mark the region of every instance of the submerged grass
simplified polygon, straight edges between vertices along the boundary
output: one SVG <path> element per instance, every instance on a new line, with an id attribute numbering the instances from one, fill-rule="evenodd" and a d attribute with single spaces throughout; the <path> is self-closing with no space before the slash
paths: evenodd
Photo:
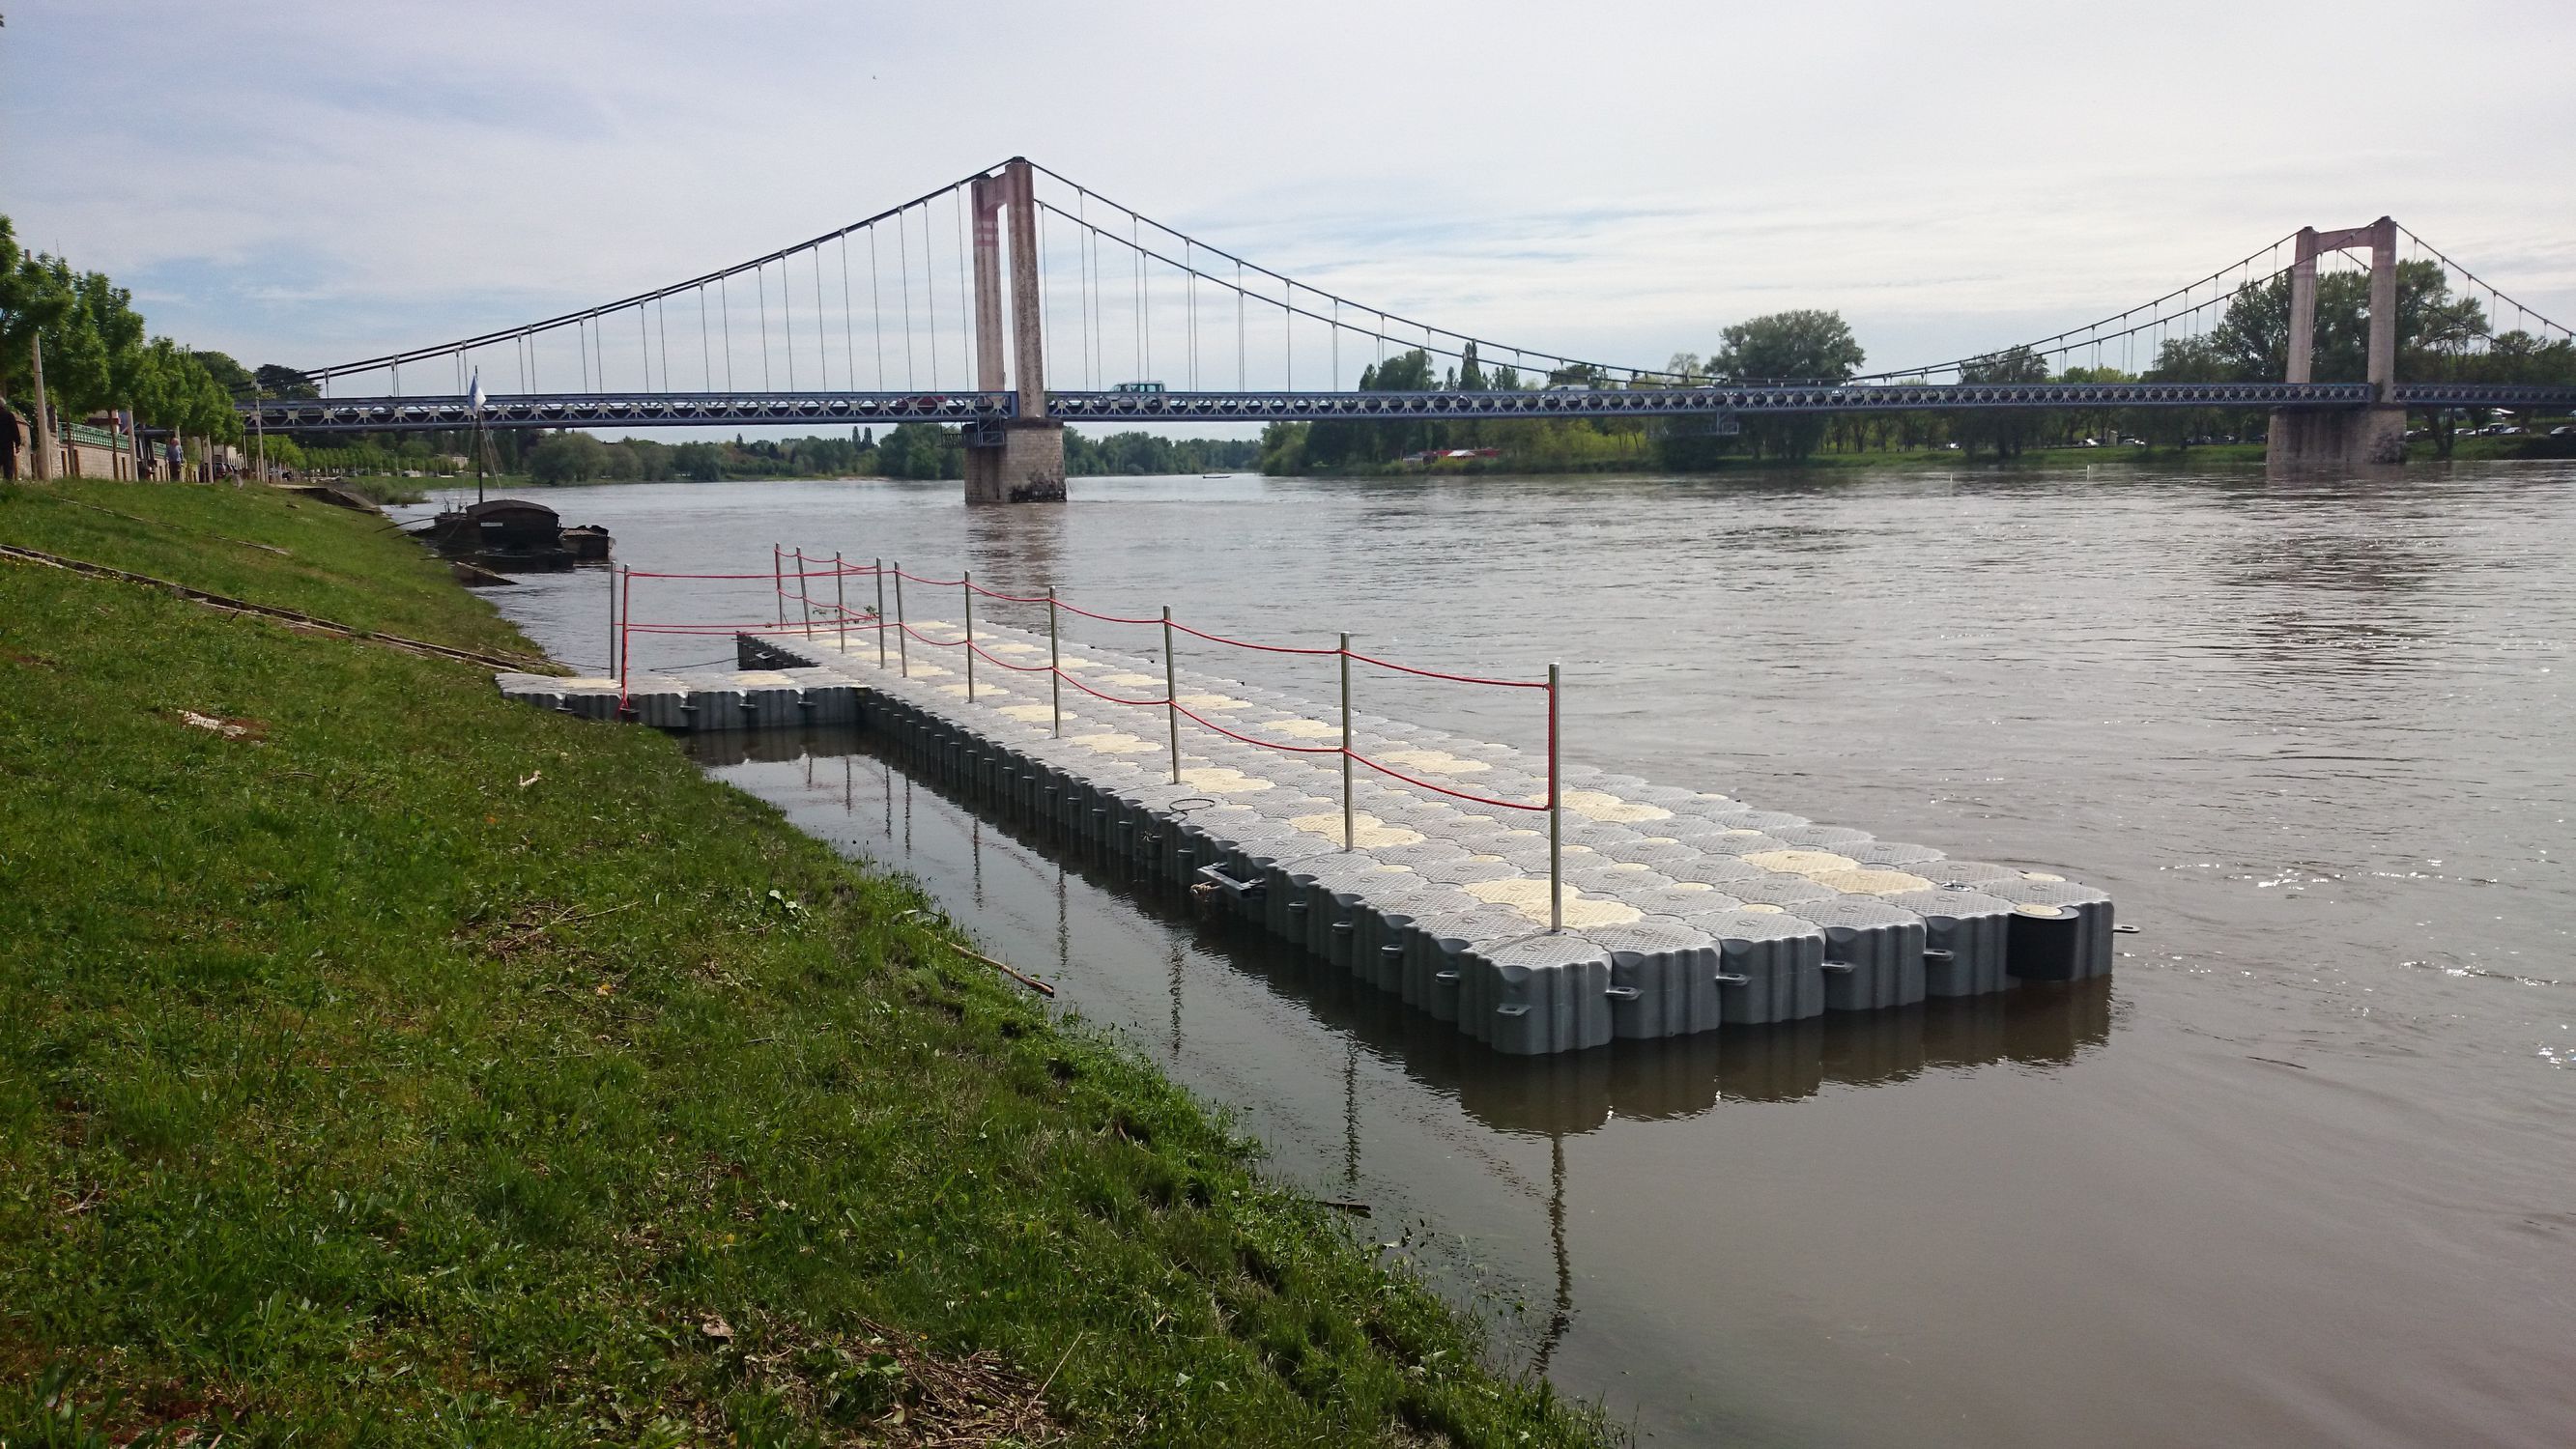
<path id="1" fill-rule="evenodd" d="M 911 887 L 851 866 L 763 805 L 698 773 L 665 737 L 506 706 L 471 668 L 210 613 L 153 591 L 34 568 L 0 567 L 0 1123 L 0 1445 L 124 1442 L 139 1432 L 250 1443 L 1598 1443 L 1592 1418 L 1480 1367 L 1474 1333 L 1414 1279 L 1383 1269 L 1329 1212 L 1260 1177 L 1253 1149 L 1141 1061 L 1044 1011 L 944 944 L 946 926 Z M 414 546 L 351 514 L 284 515 L 271 500 L 170 489 L 188 544 L 62 522 L 37 542 L 234 593 L 347 618 L 373 578 L 405 578 Z M 385 626 L 490 644 L 516 637 L 460 589 L 445 604 L 406 584 L 374 612 Z M 36 505 L 13 499 L 0 517 L 15 541 Z M 207 534 L 285 543 L 292 558 L 225 544 Z"/>

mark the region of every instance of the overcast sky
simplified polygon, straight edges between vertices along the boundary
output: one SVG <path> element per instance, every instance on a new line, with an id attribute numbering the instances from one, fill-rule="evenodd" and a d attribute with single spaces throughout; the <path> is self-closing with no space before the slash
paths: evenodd
<path id="1" fill-rule="evenodd" d="M 2576 10 L 2571 4 L 1591 4 L 1052 4 L 242 3 L 0 0 L 0 204 L 26 240 L 132 285 L 156 330 L 251 361 L 316 365 L 515 323 L 671 281 L 828 230 L 1017 152 L 1281 271 L 1444 326 L 1642 366 L 1713 347 L 1725 323 L 1790 305 L 1839 308 L 1880 367 L 1935 360 L 2019 341 L 2140 302 L 2305 225 L 2353 226 L 2386 212 L 2559 320 L 2576 322 Z"/>

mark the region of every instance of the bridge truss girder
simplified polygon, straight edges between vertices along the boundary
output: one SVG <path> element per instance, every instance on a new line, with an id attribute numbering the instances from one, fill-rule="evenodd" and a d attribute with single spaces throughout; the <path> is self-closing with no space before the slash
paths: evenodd
<path id="1" fill-rule="evenodd" d="M 2183 383 L 2129 382 L 1571 389 L 1530 392 L 1050 392 L 1045 416 L 1059 422 L 1473 421 L 1524 418 L 1704 418 L 1725 432 L 1744 416 L 1967 410 L 2234 408 L 2295 411 L 2360 409 L 2375 400 L 2366 383 Z M 486 428 L 872 426 L 927 420 L 988 432 L 1020 412 L 1017 392 L 765 392 L 500 395 L 486 398 L 481 421 Z M 266 399 L 241 405 L 245 420 L 272 432 L 461 431 L 475 426 L 472 408 L 463 396 L 310 400 Z M 2413 407 L 2576 406 L 2576 388 L 2476 383 L 2402 383 L 2391 389 L 2391 401 Z"/>

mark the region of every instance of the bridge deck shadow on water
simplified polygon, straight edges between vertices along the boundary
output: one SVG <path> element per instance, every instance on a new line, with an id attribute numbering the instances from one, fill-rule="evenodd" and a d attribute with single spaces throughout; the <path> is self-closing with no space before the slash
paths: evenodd
<path id="1" fill-rule="evenodd" d="M 907 773 L 900 755 L 855 729 L 685 736 L 687 749 L 701 765 L 788 809 L 806 827 L 849 852 L 913 874 L 959 922 L 989 941 L 992 925 L 977 908 L 1002 887 L 986 878 L 987 855 L 1007 852 L 1028 866 L 1041 890 L 1048 871 L 1088 885 L 1086 912 L 1122 910 L 1223 967 L 1318 1027 L 1400 1068 L 1404 1076 L 1499 1133 L 1552 1136 L 1590 1132 L 1613 1120 L 1681 1119 L 1707 1113 L 1723 1101 L 1790 1103 L 1825 1091 L 1897 1084 L 1926 1074 L 2010 1063 L 2037 1068 L 2059 1066 L 2108 1041 L 2112 1022 L 2110 977 L 2031 986 L 1996 994 L 1653 1040 L 1545 1057 L 1506 1056 L 1245 921 L 1197 913 L 1186 893 L 1042 821 L 1004 818 Z M 1057 980 L 1066 1002 L 1109 1020 L 1121 1014 L 1098 991 L 1100 973 L 1120 970 L 1117 962 L 1076 959 L 1069 949 L 1073 905 L 1061 881 L 1055 895 L 1057 961 L 1011 963 Z M 914 850 L 913 801 L 933 797 L 964 830 L 966 878 L 956 879 L 956 863 Z M 1120 1023 L 1179 1057 L 1187 1050 L 1178 949 L 1154 970 L 1171 972 L 1168 1021 Z M 857 834 L 829 819 L 835 799 Z"/>

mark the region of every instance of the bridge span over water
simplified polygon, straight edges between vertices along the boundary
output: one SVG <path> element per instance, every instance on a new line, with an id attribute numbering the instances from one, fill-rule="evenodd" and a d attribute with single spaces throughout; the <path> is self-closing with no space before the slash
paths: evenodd
<path id="1" fill-rule="evenodd" d="M 1435 327 L 1275 273 L 1017 158 L 849 226 L 719 271 L 557 317 L 308 372 L 321 398 L 255 398 L 240 405 L 252 427 L 295 432 L 949 424 L 965 431 L 969 499 L 1016 502 L 1064 495 L 1062 425 L 1629 418 L 1680 420 L 1699 432 L 1734 433 L 1748 417 L 1995 410 L 2259 409 L 2271 413 L 2270 456 L 2277 467 L 2397 460 L 2408 409 L 2576 407 L 2576 386 L 2397 379 L 2397 266 L 2401 238 L 2423 245 L 2389 218 L 2345 231 L 2302 230 L 2205 277 L 2156 299 L 2029 345 L 1845 381 L 1722 381 L 1655 368 L 1621 367 Z M 2204 333 L 2240 296 L 2287 281 L 2286 373 L 2279 381 L 2004 381 L 1997 373 L 2094 363 L 2122 371 L 2169 340 Z M 2356 383 L 2313 380 L 2319 267 L 2347 253 L 2368 257 L 2367 379 Z M 1370 369 L 1417 350 L 1447 370 L 1434 386 L 1394 391 Z M 2459 275 L 2555 336 L 2567 333 L 2458 267 Z"/>

